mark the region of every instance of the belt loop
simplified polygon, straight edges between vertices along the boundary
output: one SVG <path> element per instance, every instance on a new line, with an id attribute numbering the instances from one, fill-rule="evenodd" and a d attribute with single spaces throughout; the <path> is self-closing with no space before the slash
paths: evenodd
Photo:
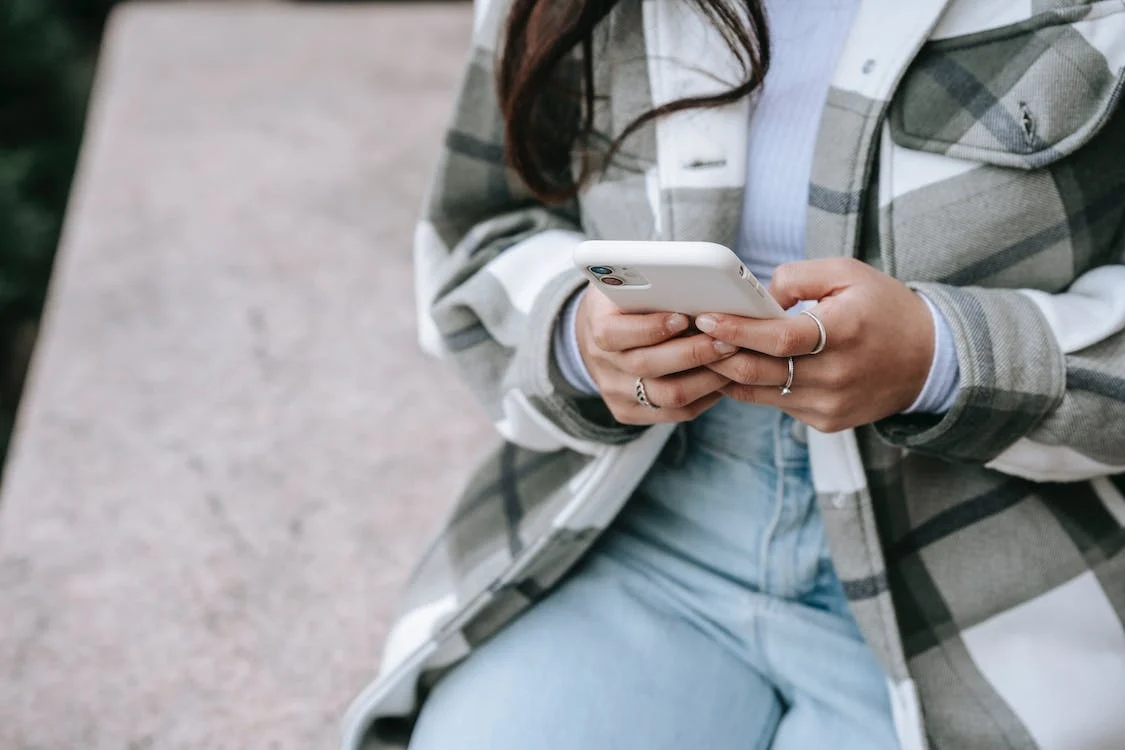
<path id="1" fill-rule="evenodd" d="M 790 427 L 792 438 L 802 445 L 807 445 L 808 441 L 808 426 L 796 419 L 793 419 Z"/>

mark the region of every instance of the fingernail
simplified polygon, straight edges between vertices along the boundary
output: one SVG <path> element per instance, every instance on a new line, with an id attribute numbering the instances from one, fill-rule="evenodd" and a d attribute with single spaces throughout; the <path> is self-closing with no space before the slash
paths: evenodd
<path id="1" fill-rule="evenodd" d="M 710 315 L 703 315 L 696 318 L 695 324 L 698 329 L 708 334 L 717 328 L 718 322 L 716 318 Z"/>
<path id="2" fill-rule="evenodd" d="M 714 347 L 717 352 L 721 354 L 731 354 L 737 351 L 739 349 L 735 345 L 721 341 L 714 341 Z"/>
<path id="3" fill-rule="evenodd" d="M 687 317 L 679 313 L 668 316 L 666 320 L 666 326 L 669 331 L 673 333 L 678 333 L 686 329 L 689 324 Z"/>

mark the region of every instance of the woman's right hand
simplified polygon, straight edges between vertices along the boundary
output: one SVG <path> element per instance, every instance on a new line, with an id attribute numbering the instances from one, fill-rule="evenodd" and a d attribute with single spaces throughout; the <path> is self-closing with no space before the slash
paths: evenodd
<path id="1" fill-rule="evenodd" d="M 687 317 L 678 313 L 631 314 L 622 312 L 604 295 L 594 288 L 589 288 L 580 302 L 576 317 L 576 334 L 580 352 L 587 369 L 615 418 L 621 423 L 639 425 L 690 421 L 722 399 L 721 389 L 730 383 L 729 379 L 704 367 L 735 354 L 738 348 L 702 333 L 680 336 L 691 324 Z M 659 409 L 638 403 L 634 385 L 638 377 L 642 378 L 648 401 Z"/>

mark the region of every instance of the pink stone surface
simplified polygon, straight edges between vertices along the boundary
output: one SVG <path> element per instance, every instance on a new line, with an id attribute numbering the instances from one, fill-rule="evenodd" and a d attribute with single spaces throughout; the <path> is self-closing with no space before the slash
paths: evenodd
<path id="1" fill-rule="evenodd" d="M 474 462 L 494 440 L 482 414 L 448 371 L 417 351 L 410 271 L 410 237 L 468 45 L 471 12 L 467 4 L 313 5 L 204 3 L 133 5 L 118 11 L 107 39 L 87 139 L 46 317 L 0 502 L 0 750 L 79 750 L 332 748 L 343 708 L 374 672 L 381 640 L 407 568 L 438 524 Z"/>

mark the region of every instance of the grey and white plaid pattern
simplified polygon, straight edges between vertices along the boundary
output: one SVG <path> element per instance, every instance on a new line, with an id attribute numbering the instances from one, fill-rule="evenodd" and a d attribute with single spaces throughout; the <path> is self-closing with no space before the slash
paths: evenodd
<path id="1" fill-rule="evenodd" d="M 924 291 L 950 320 L 964 386 L 946 416 L 909 415 L 833 436 L 810 432 L 810 455 L 833 557 L 864 635 L 884 665 L 903 748 L 1125 748 L 1125 381 L 1125 3 L 1040 0 L 863 0 L 824 111 L 810 188 L 808 257 L 856 256 Z M 619 426 L 600 403 L 573 394 L 553 367 L 550 353 L 552 321 L 582 280 L 570 267 L 569 250 L 584 237 L 735 241 L 745 172 L 745 127 L 754 102 L 678 115 L 644 128 L 581 199 L 564 208 L 539 206 L 502 162 L 502 128 L 493 88 L 495 46 L 506 9 L 498 3 L 478 2 L 476 43 L 416 242 L 421 337 L 426 348 L 454 363 L 492 416 L 505 442 L 480 469 L 416 570 L 386 648 L 381 676 L 356 700 L 346 719 L 343 748 L 401 748 L 429 684 L 553 586 L 612 521 L 673 431 Z M 739 75 L 724 46 L 690 3 L 674 0 L 623 0 L 597 32 L 598 131 L 608 139 L 654 104 L 723 87 Z"/>

